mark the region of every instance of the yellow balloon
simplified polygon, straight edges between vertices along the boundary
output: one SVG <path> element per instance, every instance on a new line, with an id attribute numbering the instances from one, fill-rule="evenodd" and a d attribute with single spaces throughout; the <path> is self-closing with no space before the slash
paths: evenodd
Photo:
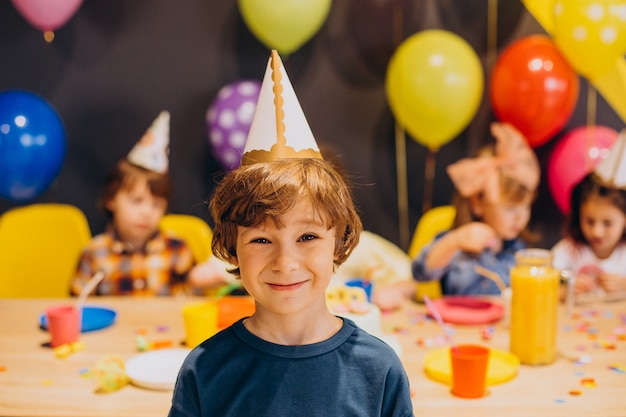
<path id="1" fill-rule="evenodd" d="M 554 23 L 554 17 L 552 12 L 554 0 L 522 0 L 522 2 L 526 8 L 535 18 L 543 27 L 548 34 L 552 34 Z"/>
<path id="2" fill-rule="evenodd" d="M 275 49 L 283 55 L 290 54 L 299 48 L 317 33 L 325 21 L 329 13 L 332 0 L 239 0 L 238 4 L 240 12 L 244 21 L 252 33 L 264 44 L 270 49 Z"/>
<path id="3" fill-rule="evenodd" d="M 479 107 L 483 92 L 484 82 L 483 70 L 479 59 L 472 47 L 460 37 L 448 31 L 435 29 L 423 31 L 408 38 L 397 48 L 390 60 L 386 75 L 386 93 L 392 111 L 396 119 L 418 143 L 435 150 L 455 138 L 471 121 Z"/>
<path id="4" fill-rule="evenodd" d="M 554 5 L 554 26 L 553 37 L 557 45 L 575 70 L 580 74 L 592 80 L 601 76 L 612 70 L 623 57 L 626 50 L 626 0 L 555 0 Z"/>

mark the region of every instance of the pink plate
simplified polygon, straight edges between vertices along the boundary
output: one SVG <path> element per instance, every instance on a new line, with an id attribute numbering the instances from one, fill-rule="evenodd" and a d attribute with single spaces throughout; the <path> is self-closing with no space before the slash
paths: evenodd
<path id="1" fill-rule="evenodd" d="M 504 311 L 504 307 L 500 304 L 494 303 L 486 299 L 482 298 L 467 296 L 447 296 L 432 301 L 439 312 L 444 322 L 459 324 L 484 324 L 494 322 L 502 318 Z"/>

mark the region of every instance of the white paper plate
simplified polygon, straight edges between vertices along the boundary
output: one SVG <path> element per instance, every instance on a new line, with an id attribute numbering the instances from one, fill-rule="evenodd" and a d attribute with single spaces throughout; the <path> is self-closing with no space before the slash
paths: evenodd
<path id="1" fill-rule="evenodd" d="M 140 387 L 157 390 L 170 390 L 174 388 L 179 369 L 190 350 L 181 348 L 179 349 L 161 349 L 150 351 L 136 355 L 126 361 L 126 372 L 131 383 Z"/>

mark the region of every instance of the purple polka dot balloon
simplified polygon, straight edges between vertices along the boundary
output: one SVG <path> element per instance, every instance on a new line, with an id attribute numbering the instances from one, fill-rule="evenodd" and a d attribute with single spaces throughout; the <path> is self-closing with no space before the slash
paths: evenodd
<path id="1" fill-rule="evenodd" d="M 261 82 L 254 80 L 243 80 L 226 85 L 219 90 L 215 100 L 207 111 L 206 116 L 209 144 L 213 155 L 221 164 L 225 168 L 230 170 L 239 167 L 245 143 L 255 111 L 261 86 Z"/>

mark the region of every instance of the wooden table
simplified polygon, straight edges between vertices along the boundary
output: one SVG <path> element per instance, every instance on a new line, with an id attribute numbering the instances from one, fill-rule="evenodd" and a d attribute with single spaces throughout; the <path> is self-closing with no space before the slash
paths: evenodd
<path id="1" fill-rule="evenodd" d="M 423 346 L 438 339 L 442 332 L 434 322 L 425 319 L 424 306 L 410 303 L 400 310 L 383 316 L 385 330 L 393 332 L 402 345 L 402 356 L 414 393 L 414 409 L 416 416 L 588 416 L 609 417 L 626 415 L 626 374 L 608 368 L 612 365 L 626 366 L 626 340 L 612 340 L 613 350 L 608 342 L 616 328 L 625 328 L 626 301 L 618 302 L 575 307 L 575 318 L 569 318 L 561 311 L 558 340 L 560 356 L 555 363 L 548 366 L 521 366 L 517 376 L 511 381 L 489 387 L 487 397 L 470 400 L 457 398 L 450 394 L 448 386 L 430 379 L 424 374 L 423 359 L 431 348 Z M 135 339 L 138 332 L 144 332 L 147 340 L 173 340 L 177 346 L 183 338 L 181 306 L 190 299 L 178 298 L 93 298 L 88 304 L 114 308 L 118 314 L 116 323 L 109 328 L 80 335 L 87 348 L 64 359 L 56 358 L 51 348 L 41 346 L 49 341 L 49 335 L 38 327 L 39 316 L 46 307 L 67 300 L 24 300 L 0 299 L 0 416 L 143 416 L 165 416 L 170 407 L 171 391 L 154 391 L 130 385 L 111 393 L 95 393 L 95 381 L 82 375 L 104 354 L 117 354 L 126 360 L 137 353 Z M 453 326 L 455 341 L 483 343 L 504 350 L 508 350 L 508 331 L 496 323 L 491 341 L 481 340 L 481 326 Z M 592 363 L 577 365 L 571 359 L 583 355 L 590 357 Z M 581 378 L 594 378 L 596 388 L 580 386 Z M 584 330 L 581 324 L 588 320 L 593 331 Z M 568 393 L 572 390 L 580 390 L 582 394 L 574 397 Z"/>

